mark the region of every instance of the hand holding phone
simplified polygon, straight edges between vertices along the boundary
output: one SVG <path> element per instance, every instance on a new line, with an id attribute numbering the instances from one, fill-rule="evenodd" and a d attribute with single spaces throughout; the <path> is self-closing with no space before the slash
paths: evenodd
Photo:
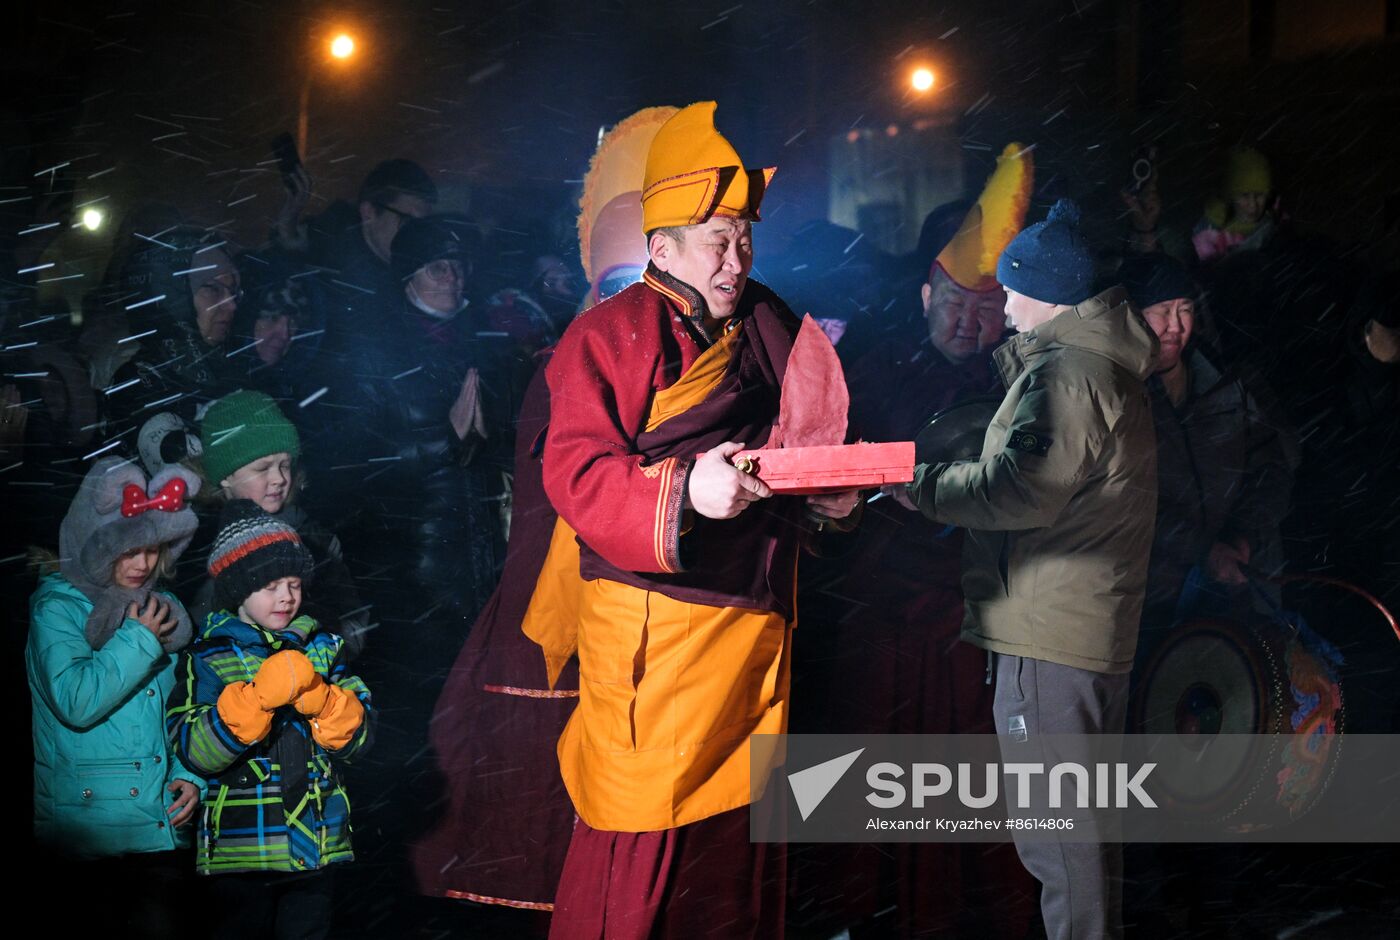
<path id="1" fill-rule="evenodd" d="M 283 241 L 290 244 L 299 240 L 297 228 L 302 213 L 309 202 L 312 191 L 312 181 L 305 167 L 302 163 L 291 134 L 284 132 L 274 139 L 271 146 L 272 151 L 277 160 L 283 183 L 288 191 L 288 196 L 278 216 L 276 228 Z"/>
<path id="2" fill-rule="evenodd" d="M 288 132 L 282 132 L 271 142 L 271 149 L 274 156 L 278 160 L 279 169 L 284 178 L 292 176 L 302 165 L 293 136 Z"/>

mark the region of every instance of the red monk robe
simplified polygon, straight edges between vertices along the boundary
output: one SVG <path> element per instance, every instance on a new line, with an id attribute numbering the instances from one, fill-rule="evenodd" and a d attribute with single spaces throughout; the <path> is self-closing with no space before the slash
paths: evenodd
<path id="1" fill-rule="evenodd" d="M 579 533 L 582 592 L 576 636 L 536 637 L 553 663 L 578 645 L 581 699 L 559 743 L 560 767 L 579 816 L 551 935 L 601 936 L 645 936 L 689 910 L 744 933 L 781 929 L 782 849 L 748 843 L 745 806 L 750 802 L 749 739 L 754 734 L 786 731 L 794 588 L 803 499 L 771 497 L 730 520 L 713 520 L 684 513 L 687 478 L 696 455 L 730 440 L 761 446 L 776 419 L 784 368 L 799 322 L 768 289 L 751 280 L 723 335 L 711 343 L 692 319 L 704 307 L 693 289 L 650 267 L 644 280 L 580 316 L 563 337 L 547 372 L 553 408 L 544 461 L 545 487 L 560 516 Z M 742 892 L 715 879 L 743 879 Z"/>
<path id="2" fill-rule="evenodd" d="M 542 365 L 528 390 L 519 421 L 512 531 L 501 585 L 477 623 L 450 676 L 433 718 L 432 740 L 447 787 L 445 814 L 415 849 L 413 863 L 423 892 L 533 909 L 551 909 L 574 823 L 573 807 L 560 777 L 555 746 L 578 697 L 572 647 L 542 663 L 533 638 L 572 633 L 581 581 L 578 548 L 572 530 L 556 516 L 544 493 L 541 464 L 544 431 L 549 419 L 549 396 Z M 677 108 L 646 108 L 621 121 L 602 138 L 585 177 L 577 225 L 581 258 L 591 284 L 590 304 L 611 292 L 634 271 L 639 277 L 645 253 L 636 234 L 644 227 L 639 187 L 651 141 Z"/>
<path id="3" fill-rule="evenodd" d="M 416 878 L 421 893 L 536 910 L 551 910 L 573 823 L 573 808 L 558 773 L 555 745 L 578 699 L 576 669 L 548 677 L 537 646 L 521 632 L 521 622 L 541 580 L 557 517 L 544 494 L 539 447 L 549 416 L 549 397 L 542 364 L 526 391 L 518 424 L 511 530 L 502 580 L 475 624 L 446 682 L 430 725 L 430 740 L 444 784 L 445 803 L 436 824 L 410 849 Z M 576 580 L 576 553 L 570 574 Z"/>

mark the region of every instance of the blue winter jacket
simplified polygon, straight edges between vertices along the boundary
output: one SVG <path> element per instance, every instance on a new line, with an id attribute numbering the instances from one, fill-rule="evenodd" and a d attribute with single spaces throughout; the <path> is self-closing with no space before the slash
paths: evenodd
<path id="1" fill-rule="evenodd" d="M 84 636 L 84 626 L 92 605 L 82 593 L 59 574 L 45 576 L 31 599 L 26 665 L 33 706 L 35 834 L 41 845 L 87 858 L 169 850 L 189 844 L 190 823 L 176 830 L 166 813 L 175 796 L 166 786 L 175 779 L 190 780 L 204 790 L 202 779 L 186 770 L 172 753 L 165 734 L 165 702 L 174 684 L 175 656 L 166 653 L 152 633 L 136 620 L 126 619 L 101 650 L 93 650 Z"/>

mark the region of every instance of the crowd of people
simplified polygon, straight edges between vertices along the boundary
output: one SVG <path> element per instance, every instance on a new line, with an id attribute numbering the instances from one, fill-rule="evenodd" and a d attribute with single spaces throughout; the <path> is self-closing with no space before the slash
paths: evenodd
<path id="1" fill-rule="evenodd" d="M 32 253 L 7 257 L 0 437 L 14 582 L 6 610 L 22 624 L 34 739 L 34 832 L 39 865 L 84 865 L 95 917 L 156 937 L 203 924 L 217 936 L 323 936 L 374 930 L 454 904 L 454 917 L 512 916 L 511 931 L 561 937 L 735 935 L 1025 935 L 1038 915 L 1051 937 L 1119 936 L 1124 916 L 1122 856 L 1099 846 L 927 845 L 784 849 L 748 843 L 748 741 L 771 732 L 1047 734 L 1133 727 L 1132 697 L 1182 624 L 1207 613 L 1247 623 L 1302 604 L 1312 624 L 1303 641 L 1334 665 L 1351 729 L 1392 731 L 1400 709 L 1383 667 L 1396 661 L 1383 629 L 1335 599 L 1282 595 L 1275 579 L 1285 568 L 1343 577 L 1393 606 L 1400 597 L 1395 493 L 1400 492 L 1400 273 L 1293 229 L 1261 152 L 1243 146 L 1228 153 L 1219 192 L 1190 234 L 1167 229 L 1155 171 L 1124 194 L 1121 239 L 1091 245 L 1072 201 L 1058 200 L 1042 221 L 1031 148 L 1009 144 L 980 195 L 932 212 L 914 257 L 887 257 L 817 222 L 772 260 L 770 286 L 752 278 L 760 204 L 774 171 L 748 169 L 716 129 L 713 104 L 640 111 L 604 137 L 585 184 L 576 250 L 544 244 L 505 288 L 480 225 L 440 210 L 431 174 L 404 158 L 378 164 L 355 197 L 307 219 L 311 177 L 289 172 L 287 205 L 263 245 L 239 247 L 158 204 L 133 213 L 77 330 L 33 301 Z M 923 460 L 907 490 L 780 497 L 731 461 L 769 438 L 797 325 L 793 309 L 813 315 L 837 347 L 850 391 L 850 440 L 912 441 L 937 413 L 975 433 L 971 450 Z M 1163 910 L 1162 926 L 1208 928 L 1210 905 L 1182 905 L 1166 890 L 1126 900 L 1128 919 Z M 1340 733 L 1341 703 L 1313 705 Z"/>

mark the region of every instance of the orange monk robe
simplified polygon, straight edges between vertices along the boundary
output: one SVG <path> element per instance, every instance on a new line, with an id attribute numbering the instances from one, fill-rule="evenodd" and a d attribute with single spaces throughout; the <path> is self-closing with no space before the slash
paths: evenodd
<path id="1" fill-rule="evenodd" d="M 685 486 L 696 455 L 730 439 L 759 447 L 776 421 L 782 374 L 799 323 L 765 287 L 751 281 L 725 335 L 711 344 L 691 319 L 703 308 L 691 288 L 652 269 L 643 281 L 580 316 L 564 335 L 547 372 L 554 407 L 544 453 L 545 487 L 563 521 L 578 533 L 581 578 L 575 638 L 563 620 L 526 627 L 556 665 L 577 645 L 581 700 L 558 745 L 562 774 L 579 815 L 593 829 L 638 833 L 677 827 L 750 803 L 749 740 L 786 730 L 794 582 L 802 500 L 778 496 L 727 521 L 684 517 Z"/>

